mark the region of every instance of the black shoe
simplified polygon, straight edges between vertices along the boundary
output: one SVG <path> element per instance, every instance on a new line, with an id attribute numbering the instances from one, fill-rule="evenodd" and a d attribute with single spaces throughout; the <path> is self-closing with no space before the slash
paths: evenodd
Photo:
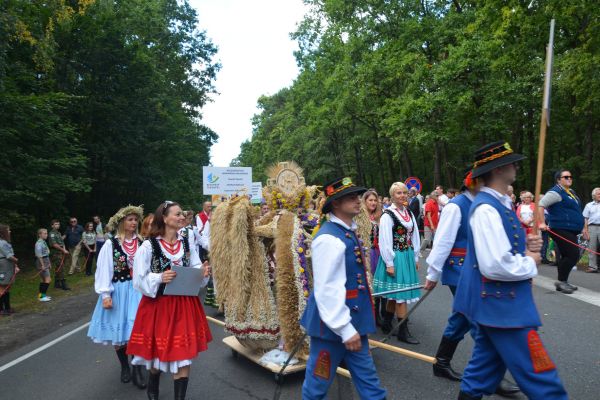
<path id="1" fill-rule="evenodd" d="M 384 311 L 383 317 L 383 321 L 381 327 L 382 332 L 385 334 L 389 334 L 391 332 L 393 325 L 392 327 L 392 322 L 394 315 L 393 313 L 386 311 Z"/>
<path id="2" fill-rule="evenodd" d="M 142 390 L 146 388 L 147 386 L 147 378 L 144 373 L 142 367 L 143 366 L 135 365 L 133 366 L 132 367 L 132 381 L 135 386 Z"/>
<path id="3" fill-rule="evenodd" d="M 462 375 L 451 368 L 451 361 L 459 341 L 454 341 L 442 336 L 442 339 L 436 354 L 436 362 L 433 366 L 433 372 L 435 376 L 445 378 L 454 381 L 459 381 L 462 379 Z"/>
<path id="4" fill-rule="evenodd" d="M 543 264 L 551 264 L 551 262 L 547 259 L 542 259 L 541 262 Z"/>
<path id="5" fill-rule="evenodd" d="M 122 383 L 127 383 L 131 381 L 131 371 L 129 365 L 128 358 L 126 354 L 126 347 L 124 346 L 119 348 L 116 352 L 118 358 L 121 365 L 121 373 L 120 378 Z"/>
<path id="6" fill-rule="evenodd" d="M 556 290 L 565 294 L 572 294 L 574 290 L 566 283 L 568 282 L 558 281 L 555 283 Z"/>
<path id="7" fill-rule="evenodd" d="M 578 290 L 578 287 L 569 283 L 570 282 L 566 282 L 567 285 L 574 291 Z"/>
<path id="8" fill-rule="evenodd" d="M 501 381 L 496 389 L 495 394 L 496 394 L 503 397 L 512 397 L 520 392 L 520 391 L 519 387 L 511 383 L 505 379 L 501 379 L 503 380 Z"/>
<path id="9" fill-rule="evenodd" d="M 421 343 L 417 340 L 417 339 L 413 337 L 408 329 L 408 323 L 406 320 L 406 322 L 399 326 L 398 329 L 397 338 L 398 340 L 409 344 L 413 344 L 416 345 Z"/>
<path id="10" fill-rule="evenodd" d="M 67 279 L 62 279 L 61 282 L 61 288 L 66 291 L 68 291 L 72 289 L 67 285 L 66 280 Z"/>
<path id="11" fill-rule="evenodd" d="M 54 288 L 57 289 L 62 289 L 62 284 L 60 280 L 55 280 L 54 283 Z"/>
<path id="12" fill-rule="evenodd" d="M 148 400 L 158 400 L 159 396 L 160 370 L 158 373 L 154 374 L 150 372 L 149 373 L 147 389 L 147 394 Z"/>
<path id="13" fill-rule="evenodd" d="M 175 379 L 174 382 L 174 400 L 185 400 L 186 393 L 188 384 L 188 379 L 189 378 L 185 377 L 183 378 Z"/>
<path id="14" fill-rule="evenodd" d="M 482 398 L 481 396 L 477 397 L 471 396 L 461 391 L 460 391 L 458 396 L 458 400 L 481 400 Z"/>

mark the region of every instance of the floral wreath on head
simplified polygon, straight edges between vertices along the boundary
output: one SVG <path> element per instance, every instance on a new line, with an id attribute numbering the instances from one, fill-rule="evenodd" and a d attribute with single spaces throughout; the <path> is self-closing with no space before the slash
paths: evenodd
<path id="1" fill-rule="evenodd" d="M 137 206 L 129 205 L 118 210 L 118 212 L 111 217 L 106 225 L 107 229 L 112 230 L 112 231 L 116 230 L 121 220 L 127 216 L 133 214 L 138 216 L 138 220 L 142 222 L 143 216 L 143 205 Z"/>

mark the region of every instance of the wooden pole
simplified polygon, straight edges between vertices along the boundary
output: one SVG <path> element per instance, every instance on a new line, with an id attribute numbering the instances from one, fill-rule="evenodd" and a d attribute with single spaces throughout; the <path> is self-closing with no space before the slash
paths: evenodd
<path id="1" fill-rule="evenodd" d="M 546 50 L 545 75 L 542 111 L 541 115 L 537 165 L 536 176 L 534 199 L 536 206 L 534 213 L 534 219 L 533 230 L 534 234 L 539 234 L 539 224 L 543 219 L 543 215 L 537 207 L 541 191 L 543 172 L 547 127 L 549 126 L 550 95 L 551 91 L 552 68 L 553 62 L 553 54 L 554 36 L 555 20 L 552 18 L 550 25 L 549 43 Z"/>
<path id="2" fill-rule="evenodd" d="M 394 346 L 381 342 L 375 340 L 369 339 L 369 343 L 371 346 L 386 350 L 409 357 L 430 363 L 435 364 L 436 362 L 435 357 L 427 356 L 427 355 L 415 352 L 398 347 Z"/>

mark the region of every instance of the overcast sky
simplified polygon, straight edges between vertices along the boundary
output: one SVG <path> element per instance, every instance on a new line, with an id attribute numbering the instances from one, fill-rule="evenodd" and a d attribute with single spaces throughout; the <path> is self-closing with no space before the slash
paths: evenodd
<path id="1" fill-rule="evenodd" d="M 290 85 L 299 72 L 292 52 L 297 49 L 296 43 L 289 38 L 289 33 L 295 31 L 297 23 L 301 21 L 306 9 L 301 0 L 189 0 L 191 5 L 197 9 L 200 28 L 206 31 L 207 35 L 218 48 L 216 59 L 221 62 L 222 68 L 217 74 L 216 87 L 219 94 L 212 96 L 213 102 L 206 105 L 203 111 L 203 123 L 215 131 L 219 136 L 219 142 L 212 147 L 211 161 L 214 166 L 227 166 L 239 153 L 239 146 L 245 140 L 251 137 L 252 131 L 251 118 L 257 111 L 256 104 L 259 96 L 265 94 L 274 94 L 280 89 Z"/>

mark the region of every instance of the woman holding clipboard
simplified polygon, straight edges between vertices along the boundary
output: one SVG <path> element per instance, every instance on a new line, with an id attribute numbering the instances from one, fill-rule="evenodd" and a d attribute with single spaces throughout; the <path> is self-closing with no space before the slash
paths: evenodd
<path id="1" fill-rule="evenodd" d="M 177 233 L 185 224 L 185 218 L 181 207 L 176 202 L 166 201 L 157 208 L 150 229 L 149 238 L 143 242 L 136 254 L 134 265 L 133 286 L 143 294 L 138 310 L 128 347 L 128 354 L 134 355 L 133 364 L 145 366 L 150 371 L 147 390 L 148 400 L 158 399 L 160 372 L 171 372 L 174 377 L 174 391 L 176 400 L 185 399 L 190 369 L 193 360 L 201 352 L 207 350 L 207 345 L 212 339 L 204 311 L 197 295 L 165 295 L 165 286 L 176 279 L 175 267 L 204 268 L 204 276 L 197 290 L 208 282 L 210 271 L 208 264 L 202 265 L 195 247 L 186 238 Z"/>

